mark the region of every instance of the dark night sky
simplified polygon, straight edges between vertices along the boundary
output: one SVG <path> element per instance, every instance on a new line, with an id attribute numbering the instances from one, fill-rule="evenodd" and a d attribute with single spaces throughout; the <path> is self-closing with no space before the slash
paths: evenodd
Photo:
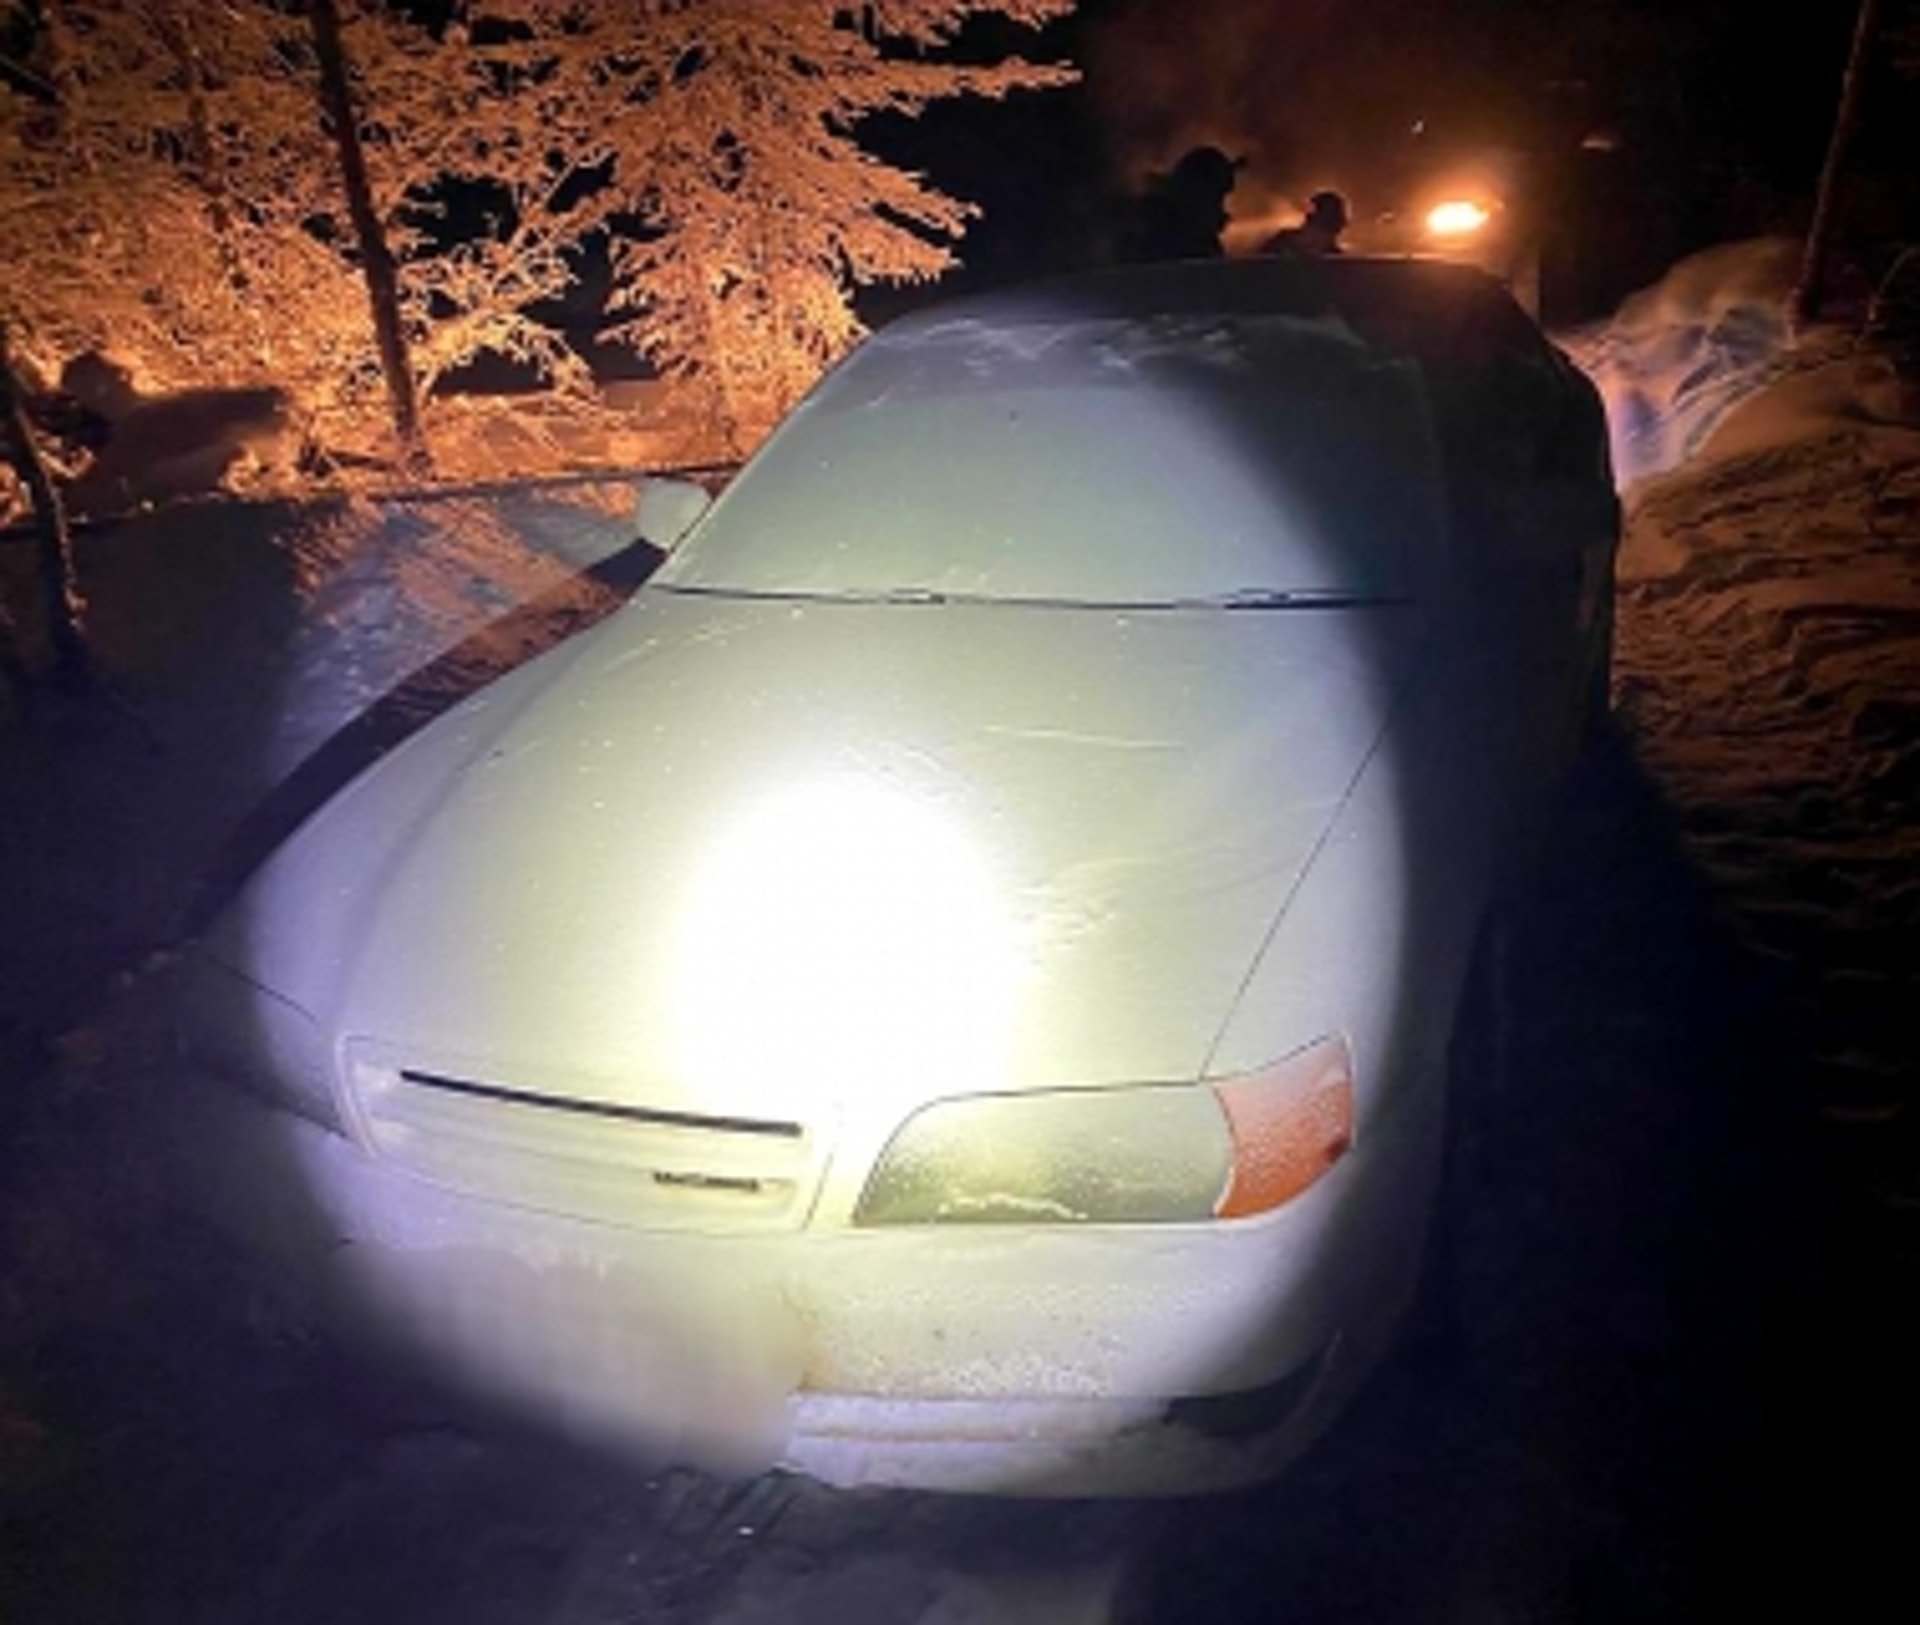
<path id="1" fill-rule="evenodd" d="M 1631 236 L 1644 262 L 1618 268 L 1628 282 L 1692 248 L 1769 229 L 1795 229 L 1804 218 L 1831 124 L 1856 11 L 1850 0 L 1774 9 L 1745 0 L 1142 0 L 1083 0 L 1077 16 L 1048 35 L 1087 72 L 1082 88 L 994 109 L 956 105 L 936 110 L 902 143 L 901 155 L 987 208 L 965 247 L 970 265 L 988 275 L 1071 262 L 1103 208 L 1190 145 L 1209 140 L 1247 158 L 1235 211 L 1283 211 L 1317 185 L 1337 186 L 1355 200 L 1356 216 L 1393 205 L 1412 176 L 1457 152 L 1549 153 L 1558 207 L 1569 217 L 1604 210 L 1637 217 Z M 1913 141 L 1920 87 L 1887 77 L 1875 84 L 1865 157 L 1889 169 Z M 1611 150 L 1581 153 L 1589 135 Z"/>
<path id="2" fill-rule="evenodd" d="M 1809 139 L 1817 149 L 1838 83 L 1855 10 L 1849 0 L 1774 9 L 1741 0 L 1253 0 L 1082 0 L 1078 45 L 1103 122 L 1130 155 L 1177 135 L 1196 110 L 1284 162 L 1308 159 L 1316 147 L 1403 127 L 1415 117 L 1466 128 L 1542 119 L 1548 98 L 1582 88 L 1594 115 L 1653 138 L 1684 132 L 1703 148 L 1730 148 L 1767 170 L 1791 172 Z"/>

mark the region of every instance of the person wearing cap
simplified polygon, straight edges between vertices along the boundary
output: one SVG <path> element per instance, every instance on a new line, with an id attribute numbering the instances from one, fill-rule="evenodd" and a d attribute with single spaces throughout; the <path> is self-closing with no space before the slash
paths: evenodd
<path id="1" fill-rule="evenodd" d="M 1220 257 L 1223 253 L 1222 235 L 1230 217 L 1226 205 L 1241 164 L 1218 147 L 1205 144 L 1189 150 L 1166 172 L 1154 176 L 1139 201 L 1133 226 L 1122 246 L 1124 258 L 1141 261 Z"/>
<path id="2" fill-rule="evenodd" d="M 1299 224 L 1274 233 L 1262 246 L 1261 252 L 1265 254 L 1319 257 L 1343 253 L 1340 238 L 1348 223 L 1348 206 L 1339 192 L 1324 190 L 1313 194 L 1308 202 L 1304 217 Z"/>

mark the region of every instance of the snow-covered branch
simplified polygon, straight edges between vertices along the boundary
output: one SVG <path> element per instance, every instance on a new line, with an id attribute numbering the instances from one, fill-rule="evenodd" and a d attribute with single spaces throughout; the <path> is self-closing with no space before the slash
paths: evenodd
<path id="1" fill-rule="evenodd" d="M 565 393 L 591 387 L 583 361 L 549 321 L 593 253 L 611 264 L 610 336 L 705 390 L 728 436 L 742 449 L 859 333 L 851 293 L 865 283 L 926 281 L 949 267 L 973 207 L 863 147 L 863 123 L 876 113 L 913 116 L 943 97 L 996 97 L 1066 84 L 1072 70 L 1047 62 L 946 59 L 971 18 L 991 15 L 1036 27 L 1071 11 L 1074 0 L 603 0 L 471 0 L 431 14 L 374 0 L 336 0 L 371 219 L 352 220 L 319 98 L 314 38 L 295 0 L 41 0 L 25 50 L 0 85 L 0 306 L 24 358 L 48 375 L 89 350 L 116 352 L 143 389 L 270 382 L 289 392 L 330 445 L 366 448 L 379 439 L 379 355 L 360 281 L 367 225 L 376 225 L 395 262 L 396 291 L 418 393 L 486 352 L 527 364 Z"/>

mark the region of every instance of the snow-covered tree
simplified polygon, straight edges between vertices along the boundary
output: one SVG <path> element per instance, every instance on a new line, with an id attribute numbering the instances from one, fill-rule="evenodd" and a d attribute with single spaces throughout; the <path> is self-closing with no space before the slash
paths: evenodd
<path id="1" fill-rule="evenodd" d="M 915 113 L 945 96 L 989 96 L 1068 83 L 1070 69 L 1021 61 L 953 61 L 949 49 L 969 20 L 989 14 L 1033 27 L 1071 11 L 1076 0 L 895 0 L 861 6 L 802 0 L 465 0 L 436 34 L 388 30 L 350 48 L 364 77 L 368 113 L 411 192 L 390 201 L 410 243 L 407 276 L 429 312 L 416 355 L 427 383 L 485 348 L 530 364 L 563 388 L 587 383 L 580 359 L 528 313 L 564 295 L 584 244 L 608 245 L 617 322 L 607 334 L 703 390 L 725 443 L 742 450 L 858 335 L 851 294 L 863 283 L 925 281 L 946 269 L 972 208 L 861 147 L 859 124 L 871 113 Z M 481 205 L 455 231 L 439 224 L 451 188 Z"/>
<path id="2" fill-rule="evenodd" d="M 23 349 L 50 378 L 62 360 L 100 348 L 119 354 L 143 389 L 170 389 L 193 383 L 274 381 L 299 398 L 322 442 L 342 450 L 379 451 L 383 413 L 382 354 L 362 278 L 367 263 L 337 151 L 338 121 L 325 118 L 313 22 L 297 0 L 43 0 L 26 29 L 28 81 L 0 83 L 0 306 L 15 321 Z M 433 34 L 405 15 L 365 3 L 342 9 L 341 56 L 352 94 L 374 225 L 400 266 L 396 282 L 412 392 L 423 397 L 440 375 L 486 348 L 533 360 L 577 386 L 584 376 L 578 360 L 527 308 L 564 288 L 570 273 L 550 244 L 475 235 L 449 245 L 432 232 L 437 197 L 451 178 L 479 173 L 502 147 L 497 128 L 534 129 L 537 116 L 452 33 Z"/>
<path id="3" fill-rule="evenodd" d="M 643 227 L 616 247 L 614 307 L 628 318 L 613 333 L 667 368 L 705 382 L 724 435 L 742 450 L 859 334 L 850 294 L 860 284 L 930 280 L 954 263 L 953 246 L 973 208 L 879 158 L 860 144 L 860 122 L 876 112 L 915 114 L 935 100 L 959 95 L 994 96 L 1067 82 L 1068 69 L 1018 60 L 969 65 L 942 55 L 969 19 L 990 12 L 1033 26 L 1071 11 L 1073 0 L 891 0 L 855 7 L 829 0 L 672 0 L 628 8 L 635 24 L 627 41 L 604 58 L 614 195 Z"/>
<path id="4" fill-rule="evenodd" d="M 308 0 L 40 0 L 14 10 L 28 49 L 0 89 L 0 315 L 11 319 L 24 357 L 45 367 L 97 347 L 118 352 L 144 388 L 270 380 L 293 392 L 325 446 L 379 452 L 383 363 L 405 349 L 411 389 L 432 422 L 434 384 L 484 351 L 530 364 L 550 386 L 584 396 L 592 387 L 583 361 L 541 316 L 568 291 L 587 245 L 611 253 L 618 338 L 705 391 L 729 442 L 742 448 L 858 333 L 850 298 L 861 283 L 928 279 L 946 267 L 971 208 L 861 147 L 859 124 L 874 112 L 915 113 L 938 98 L 1061 84 L 1068 70 L 1018 61 L 963 61 L 948 49 L 976 15 L 1035 25 L 1072 10 L 1073 0 L 597 0 L 451 0 L 432 6 L 337 0 L 340 54 L 365 183 L 364 209 L 352 208 L 327 117 Z M 396 323 L 379 343 L 362 279 L 375 236 L 391 259 Z"/>
<path id="5" fill-rule="evenodd" d="M 612 157 L 602 118 L 599 32 L 613 7 L 534 0 L 480 0 L 452 6 L 438 30 L 399 29 L 366 12 L 348 37 L 367 112 L 383 214 L 395 232 L 421 313 L 414 358 L 424 389 L 485 351 L 528 365 L 552 385 L 579 392 L 592 387 L 582 359 L 538 313 L 563 298 L 576 278 L 575 257 L 581 241 L 603 226 L 608 209 L 590 185 Z"/>
<path id="6" fill-rule="evenodd" d="M 0 308 L 15 319 L 23 353 L 51 374 L 61 361 L 100 348 L 124 358 L 142 389 L 171 389 L 203 382 L 275 381 L 290 389 L 322 423 L 358 419 L 378 396 L 378 373 L 364 297 L 326 222 L 340 211 L 299 12 L 267 4 L 208 5 L 202 0 L 42 0 L 31 63 L 52 91 L 46 99 L 0 90 Z"/>

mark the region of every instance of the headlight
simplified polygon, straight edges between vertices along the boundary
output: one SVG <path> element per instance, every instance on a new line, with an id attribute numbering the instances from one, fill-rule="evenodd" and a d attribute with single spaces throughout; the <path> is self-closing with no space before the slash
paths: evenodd
<path id="1" fill-rule="evenodd" d="M 1321 1040 L 1258 1073 L 1201 1084 L 1059 1091 L 957 1098 L 933 1103 L 909 1119 L 884 1150 L 856 1208 L 855 1223 L 865 1226 L 946 1223 L 1173 1223 L 1249 1217 L 1279 1207 L 1323 1176 L 1352 1145 L 1352 1065 L 1344 1039 Z"/>
<path id="2" fill-rule="evenodd" d="M 180 1047 L 188 1058 L 260 1095 L 272 1104 L 293 1111 L 334 1132 L 343 1132 L 333 1095 L 331 1052 L 319 1026 L 304 1010 L 201 951 L 191 956 L 176 1021 Z"/>

